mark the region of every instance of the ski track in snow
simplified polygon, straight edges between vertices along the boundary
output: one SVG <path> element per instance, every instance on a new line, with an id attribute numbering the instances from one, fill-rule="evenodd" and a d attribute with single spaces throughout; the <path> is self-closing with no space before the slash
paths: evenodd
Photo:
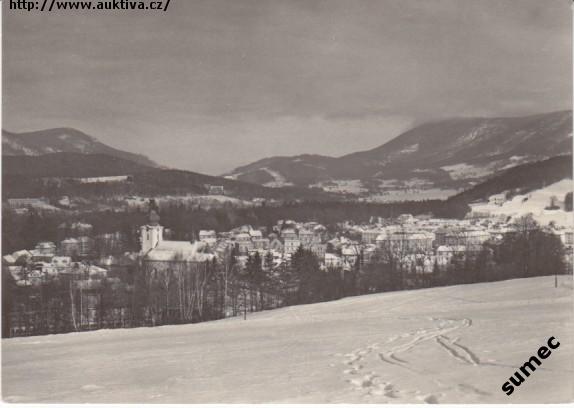
<path id="1" fill-rule="evenodd" d="M 452 339 L 447 336 L 448 333 L 467 328 L 472 325 L 472 320 L 468 318 L 458 319 L 447 319 L 430 317 L 429 320 L 437 325 L 433 328 L 421 328 L 416 331 L 390 337 L 382 347 L 378 342 L 344 355 L 346 358 L 343 362 L 348 368 L 343 371 L 344 375 L 352 377 L 347 380 L 356 391 L 365 392 L 367 396 L 382 396 L 389 402 L 402 397 L 410 397 L 425 403 L 438 403 L 442 393 L 430 394 L 424 394 L 419 390 L 413 390 L 401 389 L 389 381 L 382 381 L 381 376 L 376 370 L 368 371 L 365 366 L 367 356 L 373 353 L 377 354 L 379 361 L 385 364 L 390 364 L 422 375 L 426 371 L 396 354 L 407 352 L 420 345 L 433 340 L 448 352 L 450 356 L 460 363 L 475 365 L 481 364 L 478 357 L 468 348 L 459 343 L 459 337 Z M 472 391 L 480 395 L 487 394 L 467 384 L 459 384 L 458 388 L 462 391 Z"/>
<path id="2" fill-rule="evenodd" d="M 475 365 L 479 365 L 480 363 L 479 359 L 468 348 L 457 343 L 459 339 L 457 338 L 453 340 L 445 336 L 441 336 L 436 337 L 437 343 L 442 347 L 454 358 L 463 363 Z"/>

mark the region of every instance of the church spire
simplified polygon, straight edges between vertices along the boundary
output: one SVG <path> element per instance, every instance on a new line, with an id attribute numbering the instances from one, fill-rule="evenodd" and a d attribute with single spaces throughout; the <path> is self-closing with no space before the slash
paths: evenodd
<path id="1" fill-rule="evenodd" d="M 150 212 L 149 217 L 149 225 L 155 226 L 159 225 L 160 218 L 156 211 L 152 209 Z"/>

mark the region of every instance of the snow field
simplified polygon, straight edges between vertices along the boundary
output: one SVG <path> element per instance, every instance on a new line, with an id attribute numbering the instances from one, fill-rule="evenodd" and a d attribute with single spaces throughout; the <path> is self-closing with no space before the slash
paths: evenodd
<path id="1" fill-rule="evenodd" d="M 369 295 L 325 303 L 292 307 L 248 315 L 247 321 L 237 318 L 191 325 L 111 330 L 2 340 L 2 396 L 6 402 L 177 403 L 467 403 L 565 402 L 572 400 L 574 342 L 572 319 L 572 277 L 559 276 L 559 287 L 554 289 L 554 277 L 545 277 Z M 509 397 L 501 389 L 502 384 L 552 335 L 562 343 L 535 373 Z"/>

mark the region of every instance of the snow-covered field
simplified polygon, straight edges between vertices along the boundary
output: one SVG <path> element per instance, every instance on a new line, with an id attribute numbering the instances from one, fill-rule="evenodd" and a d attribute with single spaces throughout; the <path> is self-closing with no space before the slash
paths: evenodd
<path id="1" fill-rule="evenodd" d="M 128 180 L 130 176 L 128 175 L 122 175 L 120 176 L 116 176 L 94 177 L 85 177 L 75 179 L 77 180 L 81 183 L 85 184 L 96 183 L 108 183 L 123 182 Z"/>
<path id="2" fill-rule="evenodd" d="M 293 183 L 289 182 L 287 182 L 286 178 L 281 174 L 278 172 L 270 169 L 266 167 L 263 167 L 259 170 L 263 170 L 266 171 L 272 178 L 273 176 L 274 181 L 265 183 L 263 185 L 267 187 L 275 188 L 279 188 L 293 185 Z"/>
<path id="3" fill-rule="evenodd" d="M 350 179 L 348 180 L 330 180 L 326 182 L 320 182 L 309 186 L 311 187 L 320 188 L 324 191 L 341 194 L 362 194 L 368 191 L 363 186 L 361 180 L 355 179 Z"/>
<path id="4" fill-rule="evenodd" d="M 220 195 L 164 195 L 160 197 L 147 197 L 133 196 L 126 199 L 122 198 L 121 202 L 132 208 L 148 208 L 150 199 L 154 199 L 159 206 L 176 204 L 191 205 L 200 205 L 205 208 L 208 208 L 212 206 L 216 207 L 225 204 L 230 204 L 236 206 L 250 206 L 254 203 L 230 196 Z"/>
<path id="5" fill-rule="evenodd" d="M 466 163 L 460 163 L 455 165 L 445 166 L 441 167 L 441 169 L 447 171 L 450 177 L 454 180 L 463 180 L 484 177 L 492 173 L 495 167 L 496 163 L 492 163 L 495 165 L 487 165 L 482 167 L 474 165 L 470 165 Z"/>
<path id="6" fill-rule="evenodd" d="M 369 196 L 365 201 L 382 203 L 387 202 L 410 201 L 417 201 L 437 199 L 445 199 L 459 192 L 460 191 L 452 189 L 430 188 L 403 188 L 395 190 L 388 189 L 378 194 L 374 194 Z"/>
<path id="7" fill-rule="evenodd" d="M 564 402 L 573 400 L 574 348 L 571 277 L 560 276 L 558 288 L 554 288 L 554 277 L 548 277 L 390 293 L 343 299 L 335 302 L 293 307 L 249 315 L 246 322 L 240 318 L 192 325 L 116 330 L 2 340 L 2 391 L 4 402 L 77 402 L 188 403 L 226 402 L 357 403 L 465 403 Z M 501 391 L 501 385 L 553 335 L 562 344 L 510 397 Z"/>

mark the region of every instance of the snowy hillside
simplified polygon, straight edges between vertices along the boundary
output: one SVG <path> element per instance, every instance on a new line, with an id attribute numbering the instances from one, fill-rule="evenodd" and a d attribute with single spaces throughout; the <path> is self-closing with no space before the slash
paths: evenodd
<path id="1" fill-rule="evenodd" d="M 555 290 L 553 277 L 546 277 L 363 296 L 327 303 L 294 307 L 249 315 L 247 322 L 239 318 L 193 325 L 114 330 L 2 340 L 3 400 L 9 402 L 75 402 L 206 403 L 210 402 L 373 403 L 467 403 L 564 402 L 572 400 L 574 342 L 572 311 L 572 279 L 562 275 Z M 553 335 L 562 343 L 534 374 L 509 397 L 501 389 L 502 384 Z"/>
<path id="2" fill-rule="evenodd" d="M 565 179 L 542 188 L 535 190 L 527 194 L 517 195 L 506 201 L 500 205 L 489 203 L 473 205 L 473 211 L 483 212 L 487 212 L 492 215 L 497 215 L 510 216 L 514 218 L 518 218 L 527 214 L 531 214 L 536 221 L 542 225 L 547 225 L 552 222 L 559 226 L 566 227 L 571 227 L 574 223 L 574 214 L 564 210 L 564 203 L 562 201 L 567 193 L 573 191 L 573 183 L 572 179 Z M 557 209 L 546 209 L 550 204 L 553 197 L 556 198 Z"/>

